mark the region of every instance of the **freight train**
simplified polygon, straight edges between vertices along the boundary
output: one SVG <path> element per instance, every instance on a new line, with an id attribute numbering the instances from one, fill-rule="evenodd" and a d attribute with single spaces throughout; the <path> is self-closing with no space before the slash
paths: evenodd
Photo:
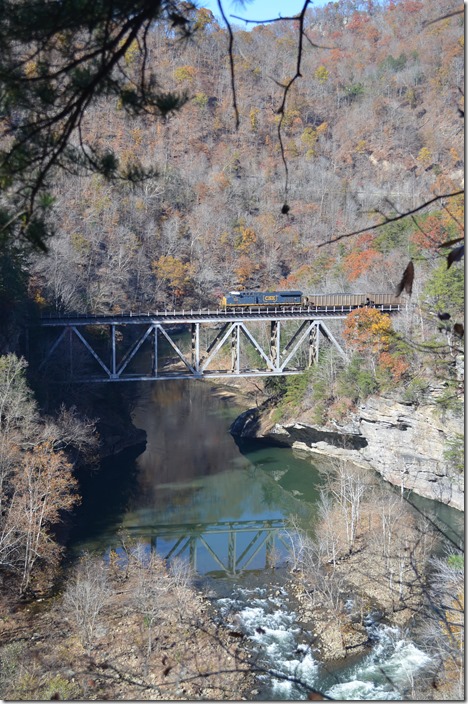
<path id="1" fill-rule="evenodd" d="M 221 298 L 221 306 L 228 308 L 235 308 L 240 307 L 254 309 L 290 306 L 310 308 L 317 310 L 340 308 L 354 309 L 365 306 L 372 307 L 400 307 L 401 301 L 392 293 L 378 294 L 349 294 L 345 293 L 323 294 L 304 294 L 300 291 L 273 291 L 269 292 L 247 291 L 231 291 Z"/>

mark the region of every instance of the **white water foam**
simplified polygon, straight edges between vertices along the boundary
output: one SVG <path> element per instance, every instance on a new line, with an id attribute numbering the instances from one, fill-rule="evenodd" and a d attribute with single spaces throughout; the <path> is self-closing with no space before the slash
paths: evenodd
<path id="1" fill-rule="evenodd" d="M 299 686 L 295 681 L 311 686 L 317 675 L 318 665 L 307 647 L 298 642 L 302 630 L 295 624 L 296 614 L 288 609 L 285 603 L 286 592 L 281 592 L 278 596 L 266 598 L 265 589 L 260 596 L 259 590 L 239 589 L 233 599 L 220 599 L 222 615 L 236 612 L 236 621 L 250 641 L 254 643 L 263 665 L 271 670 L 271 675 L 259 677 L 261 681 L 267 685 L 273 699 L 294 700 L 299 693 L 304 699 L 304 688 Z"/>
<path id="2" fill-rule="evenodd" d="M 431 658 L 425 653 L 416 647 L 414 643 L 404 638 L 398 628 L 386 626 L 373 626 L 371 630 L 377 641 L 371 653 L 362 660 L 352 671 L 347 673 L 347 681 L 334 685 L 326 691 L 327 695 L 334 699 L 343 700 L 401 700 L 414 684 L 414 678 L 421 669 L 429 665 Z"/>
<path id="3" fill-rule="evenodd" d="M 268 699 L 281 700 L 306 700 L 308 688 L 322 691 L 328 678 L 326 695 L 336 700 L 401 700 L 411 689 L 418 672 L 430 663 L 430 658 L 410 641 L 403 637 L 399 629 L 386 626 L 371 625 L 369 629 L 375 642 L 371 652 L 353 667 L 347 668 L 336 677 L 343 680 L 330 686 L 329 677 L 306 645 L 300 642 L 301 630 L 296 623 L 296 614 L 288 609 L 284 592 L 275 597 L 268 597 L 265 589 L 238 589 L 232 599 L 220 599 L 218 603 L 223 616 L 234 615 L 235 629 L 240 627 L 259 655 L 263 666 L 270 669 L 271 674 L 259 677 L 268 692 Z"/>

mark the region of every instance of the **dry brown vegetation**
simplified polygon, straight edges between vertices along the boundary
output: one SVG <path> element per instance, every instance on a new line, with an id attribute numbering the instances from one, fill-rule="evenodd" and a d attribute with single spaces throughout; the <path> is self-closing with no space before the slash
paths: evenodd
<path id="1" fill-rule="evenodd" d="M 190 584 L 189 572 L 181 567 L 168 571 L 158 557 L 140 545 L 128 555 L 130 562 L 123 567 L 115 554 L 108 566 L 86 555 L 68 582 L 64 594 L 46 603 L 20 607 L 14 613 L 5 607 L 1 624 L 1 655 L 0 694 L 5 699 L 59 699 L 123 700 L 130 699 L 189 700 L 194 699 L 237 700 L 252 684 L 248 661 L 240 640 L 215 624 L 211 617 L 209 603 Z"/>
<path id="2" fill-rule="evenodd" d="M 277 134 L 283 83 L 294 73 L 297 57 L 297 25 L 285 21 L 248 30 L 235 27 L 234 60 L 240 126 L 236 131 L 233 110 L 227 33 L 208 12 L 201 10 L 199 29 L 190 43 L 168 41 L 163 27 L 157 26 L 147 37 L 149 61 L 158 68 L 162 88 L 188 92 L 189 103 L 163 123 L 152 116 L 130 117 L 120 108 L 102 98 L 87 110 L 82 129 L 83 141 L 116 151 L 123 164 L 139 160 L 158 174 L 134 188 L 93 178 L 58 176 L 54 189 L 56 234 L 50 243 L 50 255 L 36 260 L 30 287 L 39 304 L 66 311 L 114 312 L 170 306 L 215 306 L 225 291 L 238 286 L 249 288 L 303 287 L 305 291 L 393 290 L 402 276 L 402 261 L 417 253 L 418 295 L 425 278 L 443 257 L 436 246 L 460 234 L 455 220 L 436 201 L 431 219 L 423 212 L 416 225 L 412 220 L 319 249 L 318 245 L 340 234 L 376 222 L 378 210 L 390 215 L 415 207 L 436 194 L 458 191 L 463 174 L 463 129 L 458 112 L 463 73 L 463 20 L 457 15 L 430 26 L 426 22 L 459 5 L 451 0 L 436 8 L 429 2 L 372 3 L 371 11 L 359 2 L 341 2 L 307 10 L 305 31 L 318 48 L 304 43 L 301 76 L 289 90 L 282 123 L 283 138 L 289 170 L 289 214 L 280 213 L 284 197 L 284 174 Z M 135 47 L 128 54 L 126 71 L 137 78 L 142 58 Z M 458 205 L 449 199 L 442 204 L 462 223 Z"/>
<path id="3" fill-rule="evenodd" d="M 162 89 L 177 87 L 191 96 L 183 110 L 162 122 L 148 115 L 132 118 L 103 96 L 88 108 L 81 127 L 84 142 L 116 150 L 124 167 L 139 159 L 158 174 L 137 186 L 62 173 L 53 182 L 55 233 L 47 256 L 33 257 L 26 267 L 14 248 L 0 257 L 0 312 L 8 319 L 27 287 L 38 309 L 100 313 L 216 305 L 222 293 L 235 286 L 333 291 L 394 290 L 409 256 L 418 263 L 412 298 L 418 303 L 399 318 L 399 332 L 421 342 L 445 341 L 451 363 L 459 351 L 460 336 L 436 314 L 463 315 L 462 267 L 455 264 L 448 273 L 440 245 L 461 236 L 463 217 L 462 199 L 445 199 L 414 219 L 319 248 L 336 235 L 367 226 L 378 219 L 416 206 L 430 197 L 458 190 L 463 176 L 463 129 L 460 118 L 464 49 L 463 22 L 456 0 L 436 4 L 414 0 L 364 4 L 342 1 L 309 11 L 305 28 L 314 44 L 303 47 L 302 76 L 289 91 L 282 121 L 282 134 L 289 171 L 288 212 L 280 210 L 285 198 L 284 177 L 277 134 L 283 83 L 294 73 L 297 57 L 295 26 L 291 22 L 235 31 L 234 59 L 240 128 L 234 127 L 226 31 L 203 9 L 194 42 L 173 43 L 159 25 L 148 35 L 148 59 L 158 66 Z M 179 698 L 238 699 L 249 681 L 237 642 L 212 624 L 206 603 L 182 578 L 171 573 L 153 557 L 135 556 L 128 571 L 84 561 L 68 583 L 64 598 L 56 597 L 46 610 L 39 603 L 10 610 L 6 602 L 1 617 L 1 692 L 3 698 Z M 25 380 L 25 363 L 10 354 L 0 358 L 0 566 L 2 578 L 24 594 L 48 588 L 60 554 L 53 528 L 62 511 L 76 500 L 68 452 L 92 446 L 92 427 L 67 412 L 52 420 L 41 419 Z M 342 592 L 347 586 L 380 604 L 390 613 L 412 614 L 428 593 L 422 578 L 428 532 L 409 520 L 400 526 L 400 504 L 364 497 L 361 478 L 345 478 L 328 486 L 335 503 L 323 506 L 319 543 L 307 544 L 300 566 L 306 603 L 349 631 L 344 645 L 356 645 L 343 616 Z M 346 413 L 375 379 L 360 359 L 338 386 L 336 363 L 320 366 L 321 393 L 309 383 L 308 413 L 332 401 L 334 413 Z M 454 672 L 460 677 L 460 628 L 448 602 L 439 641 L 455 640 Z M 419 379 L 427 370 L 427 357 L 411 357 L 405 348 L 405 363 L 412 363 L 409 390 L 417 400 Z M 133 45 L 124 56 L 129 77 L 139 74 L 141 58 Z M 12 350 L 9 325 L 0 326 L 1 350 Z M 457 619 L 463 604 L 458 591 L 453 593 Z M 445 574 L 444 593 L 458 580 Z"/>

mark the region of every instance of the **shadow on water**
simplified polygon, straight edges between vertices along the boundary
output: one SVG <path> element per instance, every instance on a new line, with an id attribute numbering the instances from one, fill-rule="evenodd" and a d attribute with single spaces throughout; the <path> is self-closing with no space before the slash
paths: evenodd
<path id="1" fill-rule="evenodd" d="M 321 476 L 311 456 L 300 457 L 288 447 L 259 440 L 235 438 L 229 434 L 229 427 L 242 410 L 221 394 L 218 388 L 201 381 L 142 383 L 140 400 L 134 415 L 135 425 L 146 430 L 147 445 L 128 449 L 102 462 L 98 471 L 81 471 L 80 483 L 83 502 L 77 512 L 70 547 L 75 556 L 84 550 L 105 552 L 120 545 L 119 531 L 123 530 L 136 540 L 149 542 L 164 554 L 195 560 L 201 572 L 213 572 L 225 567 L 229 572 L 243 554 L 244 569 L 258 569 L 269 564 L 270 537 L 275 539 L 274 552 L 280 559 L 285 557 L 285 549 L 277 539 L 293 515 L 306 530 L 313 532 L 321 482 Z M 410 501 L 434 521 L 459 535 L 456 511 L 412 496 Z"/>
<path id="2" fill-rule="evenodd" d="M 405 496 L 409 504 L 411 504 L 418 513 L 429 521 L 439 536 L 439 551 L 443 553 L 445 547 L 454 547 L 464 551 L 464 537 L 465 533 L 464 518 L 464 513 L 445 504 L 427 499 L 412 492 L 408 492 Z"/>
<path id="3" fill-rule="evenodd" d="M 71 547 L 75 554 L 85 550 L 105 552 L 120 545 L 119 531 L 123 531 L 136 540 L 150 544 L 166 557 L 178 556 L 190 560 L 202 574 L 224 571 L 229 575 L 269 567 L 274 560 L 284 559 L 286 552 L 284 532 L 290 515 L 296 515 L 308 526 L 313 526 L 318 490 L 318 476 L 309 460 L 297 460 L 288 448 L 249 441 L 236 444 L 228 429 L 241 410 L 219 394 L 216 388 L 206 383 L 194 382 L 165 381 L 144 385 L 134 420 L 135 425 L 144 429 L 147 435 L 147 447 L 126 451 L 103 462 L 99 471 L 82 475 L 81 479 L 82 505 L 78 511 Z"/>
<path id="4" fill-rule="evenodd" d="M 129 500 L 137 494 L 137 475 L 138 471 L 136 459 L 145 449 L 144 444 L 134 447 L 125 449 L 116 455 L 102 460 L 98 468 L 85 468 L 80 471 L 78 477 L 80 494 L 82 498 L 82 502 L 75 512 L 75 520 L 70 532 L 70 545 L 72 549 L 82 543 L 110 530 L 119 524 L 127 509 Z"/>

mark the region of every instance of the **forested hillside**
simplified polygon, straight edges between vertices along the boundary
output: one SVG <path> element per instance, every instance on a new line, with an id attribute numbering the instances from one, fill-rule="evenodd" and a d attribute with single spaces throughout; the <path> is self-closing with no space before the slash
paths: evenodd
<path id="1" fill-rule="evenodd" d="M 297 58 L 297 23 L 283 21 L 247 29 L 234 27 L 235 94 L 232 89 L 226 29 L 219 26 L 208 9 L 198 10 L 195 37 L 182 43 L 160 26 L 147 37 L 151 60 L 157 66 L 163 92 L 175 89 L 188 98 L 184 108 L 160 121 L 152 116 L 130 118 L 123 108 L 104 98 L 88 108 L 80 137 L 83 142 L 114 149 L 125 167 L 139 161 L 155 170 L 154 176 L 139 184 L 108 183 L 99 176 L 61 176 L 55 185 L 54 236 L 49 243 L 49 255 L 34 257 L 29 288 L 39 306 L 65 311 L 109 312 L 216 305 L 222 293 L 234 287 L 257 288 L 297 287 L 307 291 L 389 291 L 395 288 L 410 257 L 416 263 L 415 300 L 424 298 L 436 312 L 447 306 L 460 307 L 461 301 L 442 300 L 436 284 L 447 263 L 439 244 L 459 237 L 463 221 L 461 198 L 443 198 L 411 218 L 332 244 L 323 244 L 337 236 L 377 223 L 439 196 L 460 191 L 463 177 L 463 125 L 461 120 L 464 46 L 463 19 L 455 0 L 438 3 L 405 0 L 381 3 L 344 0 L 308 10 L 300 76 L 288 91 L 281 129 L 289 175 L 289 191 L 285 194 L 285 172 L 278 137 L 279 109 L 284 93 L 283 85 L 295 75 Z M 137 43 L 125 55 L 129 86 L 142 67 Z M 237 103 L 241 123 L 236 131 L 233 95 Z M 462 269 L 458 263 L 448 273 L 458 281 Z M 285 200 L 290 210 L 282 213 Z"/>

